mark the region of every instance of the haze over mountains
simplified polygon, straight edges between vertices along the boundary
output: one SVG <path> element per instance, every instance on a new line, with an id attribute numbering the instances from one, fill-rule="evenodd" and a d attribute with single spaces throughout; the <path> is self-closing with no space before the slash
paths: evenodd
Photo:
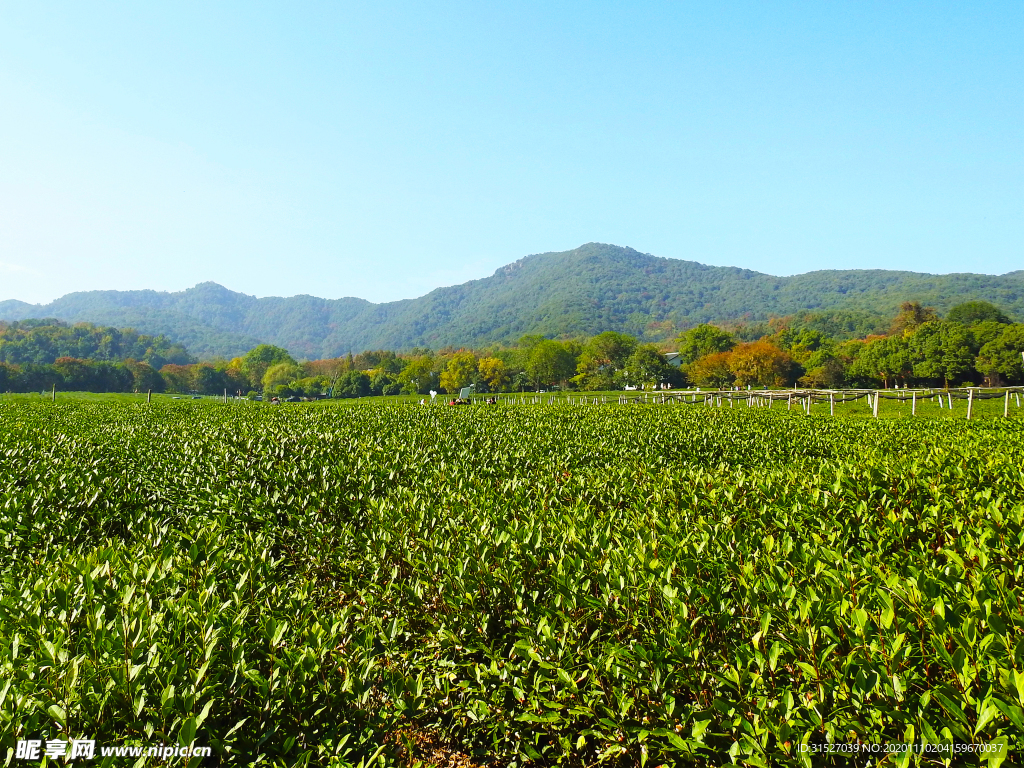
<path id="1" fill-rule="evenodd" d="M 766 319 L 806 311 L 843 310 L 893 316 L 902 301 L 915 300 L 944 312 L 964 300 L 983 300 L 995 303 L 1017 319 L 1024 319 L 1024 269 L 998 276 L 966 273 L 943 275 L 881 270 L 823 270 L 790 277 L 777 277 L 739 268 L 706 266 L 696 262 L 656 257 L 623 247 L 591 243 L 567 252 L 536 254 L 502 267 L 489 277 L 435 290 L 416 299 L 377 304 L 356 298 L 324 299 L 306 295 L 259 298 L 234 292 L 211 281 L 174 294 L 149 290 L 74 292 L 43 306 L 14 300 L 0 301 L 0 319 L 54 318 L 133 328 L 148 334 L 163 334 L 203 357 L 240 355 L 260 342 L 286 347 L 293 355 L 310 359 L 380 348 L 399 350 L 415 347 L 472 346 L 514 341 L 526 333 L 553 337 L 591 335 L 610 329 L 657 340 L 702 322 Z"/>

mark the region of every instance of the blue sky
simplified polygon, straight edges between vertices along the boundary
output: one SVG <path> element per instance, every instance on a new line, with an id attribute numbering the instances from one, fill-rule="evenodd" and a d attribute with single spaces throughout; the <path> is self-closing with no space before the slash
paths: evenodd
<path id="1" fill-rule="evenodd" d="M 475 279 L 529 253 L 569 249 L 589 241 L 610 242 L 662 256 L 786 275 L 833 267 L 1000 273 L 1024 267 L 1024 2 L 787 2 L 233 3 L 0 2 L 0 297 L 44 302 L 73 290 L 150 288 L 175 291 L 209 279 L 252 295 L 358 296 L 376 301 L 415 297 L 437 287 Z"/>

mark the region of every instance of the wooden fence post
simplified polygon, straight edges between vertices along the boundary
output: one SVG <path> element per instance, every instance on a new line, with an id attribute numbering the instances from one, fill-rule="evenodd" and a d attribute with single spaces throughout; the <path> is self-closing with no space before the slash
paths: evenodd
<path id="1" fill-rule="evenodd" d="M 147 403 L 151 403 L 152 391 L 151 389 L 147 391 Z"/>
<path id="2" fill-rule="evenodd" d="M 52 389 L 52 402 L 55 402 L 56 396 L 55 398 L 56 386 L 57 385 L 53 384 Z"/>
<path id="3" fill-rule="evenodd" d="M 1010 392 L 1008 389 L 1005 394 L 1004 417 L 1008 418 L 1009 408 Z"/>

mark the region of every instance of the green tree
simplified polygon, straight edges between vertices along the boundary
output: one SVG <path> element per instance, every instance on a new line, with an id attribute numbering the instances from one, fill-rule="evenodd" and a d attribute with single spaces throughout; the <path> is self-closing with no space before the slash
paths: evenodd
<path id="1" fill-rule="evenodd" d="M 886 389 L 900 380 L 905 382 L 914 375 L 915 369 L 911 348 L 907 339 L 901 335 L 874 339 L 864 344 L 856 360 L 851 368 L 851 372 L 862 379 L 881 381 Z"/>
<path id="2" fill-rule="evenodd" d="M 846 383 L 846 369 L 841 359 L 830 349 L 819 349 L 808 357 L 802 364 L 807 372 L 799 381 L 800 385 L 817 388 L 839 389 Z"/>
<path id="3" fill-rule="evenodd" d="M 970 325 L 983 321 L 992 321 L 1003 324 L 1011 324 L 1011 319 L 1000 309 L 991 303 L 983 301 L 970 301 L 953 306 L 945 319 L 949 322 Z"/>
<path id="4" fill-rule="evenodd" d="M 978 353 L 977 368 L 988 378 L 991 385 L 996 386 L 1002 381 L 1012 384 L 1024 383 L 1024 333 L 1024 324 L 1008 325 L 999 337 L 985 344 Z"/>
<path id="5" fill-rule="evenodd" d="M 133 380 L 132 385 L 133 389 L 141 392 L 145 392 L 149 390 L 160 392 L 164 391 L 164 382 L 161 376 L 157 372 L 149 363 L 130 359 L 125 361 L 125 367 L 130 371 Z"/>
<path id="6" fill-rule="evenodd" d="M 970 331 L 976 350 L 980 350 L 984 345 L 1001 337 L 1008 325 L 989 320 L 985 320 L 974 323 L 970 327 Z"/>
<path id="7" fill-rule="evenodd" d="M 806 374 L 797 381 L 803 386 L 814 388 L 839 389 L 846 383 L 846 371 L 841 361 L 833 357 L 819 366 L 807 369 Z"/>
<path id="8" fill-rule="evenodd" d="M 801 328 L 786 328 L 772 336 L 765 339 L 790 355 L 793 359 L 802 364 L 808 363 L 813 355 L 823 350 L 835 348 L 835 341 L 819 330 L 803 327 Z"/>
<path id="9" fill-rule="evenodd" d="M 420 355 L 409 361 L 399 374 L 397 380 L 401 387 L 402 391 L 408 394 L 426 394 L 439 383 L 434 370 L 434 359 L 428 355 Z"/>
<path id="10" fill-rule="evenodd" d="M 593 337 L 586 342 L 581 351 L 577 365 L 577 374 L 574 379 L 582 389 L 593 391 L 609 390 L 615 388 L 615 373 L 623 368 L 627 360 L 637 348 L 637 340 L 629 335 L 609 331 Z"/>
<path id="11" fill-rule="evenodd" d="M 701 324 L 681 334 L 677 341 L 680 358 L 683 365 L 688 365 L 708 355 L 731 350 L 736 344 L 735 340 L 729 332 L 710 324 Z"/>
<path id="12" fill-rule="evenodd" d="M 316 397 L 327 391 L 330 385 L 330 378 L 321 375 L 319 376 L 303 377 L 290 383 L 289 388 L 293 393 L 309 397 Z"/>
<path id="13" fill-rule="evenodd" d="M 192 387 L 191 378 L 191 366 L 175 364 L 167 364 L 161 367 L 159 373 L 165 384 L 165 390 L 172 393 L 186 393 L 190 391 Z"/>
<path id="14" fill-rule="evenodd" d="M 293 362 L 282 362 L 270 366 L 265 372 L 261 382 L 264 389 L 285 385 L 285 386 L 298 379 L 301 378 L 301 369 Z"/>
<path id="15" fill-rule="evenodd" d="M 285 363 L 295 366 L 296 362 L 285 349 L 267 344 L 261 344 L 249 351 L 242 359 L 242 368 L 249 380 L 254 383 L 261 383 L 268 369 L 272 366 Z"/>
<path id="16" fill-rule="evenodd" d="M 542 342 L 547 341 L 545 336 L 537 334 L 528 334 L 520 337 L 517 344 L 518 347 L 529 352 L 536 346 Z"/>
<path id="17" fill-rule="evenodd" d="M 927 323 L 920 327 L 913 335 L 910 341 L 914 362 L 914 375 L 921 379 L 941 380 L 947 388 L 951 383 L 962 379 L 973 369 L 974 359 L 974 340 L 969 329 L 960 323 L 939 321 Z"/>
<path id="18" fill-rule="evenodd" d="M 53 363 L 53 369 L 62 379 L 61 385 L 63 389 L 75 391 L 101 391 L 94 381 L 94 371 L 88 361 L 69 357 L 60 357 Z"/>
<path id="19" fill-rule="evenodd" d="M 252 389 L 252 384 L 242 368 L 241 363 L 241 358 L 235 358 L 227 364 L 223 370 L 223 374 L 226 388 L 231 392 L 240 393 L 244 393 Z"/>
<path id="20" fill-rule="evenodd" d="M 669 367 L 664 357 L 654 345 L 646 344 L 637 347 L 626 361 L 621 373 L 621 380 L 630 385 L 645 388 L 662 382 L 668 377 Z"/>
<path id="21" fill-rule="evenodd" d="M 17 391 L 18 382 L 17 382 L 20 372 L 16 366 L 4 362 L 0 362 L 0 392 L 5 392 L 9 390 Z"/>
<path id="22" fill-rule="evenodd" d="M 370 383 L 370 395 L 389 395 L 400 394 L 402 390 L 402 385 L 398 383 L 396 377 L 383 370 L 379 369 L 371 376 Z"/>
<path id="23" fill-rule="evenodd" d="M 196 391 L 202 394 L 217 394 L 221 393 L 223 389 L 227 388 L 226 381 L 226 377 L 212 365 L 205 363 L 201 363 L 196 365 L 192 366 L 192 388 Z"/>
<path id="24" fill-rule="evenodd" d="M 561 344 L 555 341 L 544 339 L 534 345 L 530 352 L 526 370 L 531 380 L 536 387 L 558 383 L 564 383 L 572 376 L 576 366 L 576 362 L 571 353 Z"/>
<path id="25" fill-rule="evenodd" d="M 368 375 L 361 371 L 355 370 L 350 370 L 340 376 L 335 387 L 334 396 L 341 398 L 355 398 L 367 396 L 370 392 L 370 379 Z"/>

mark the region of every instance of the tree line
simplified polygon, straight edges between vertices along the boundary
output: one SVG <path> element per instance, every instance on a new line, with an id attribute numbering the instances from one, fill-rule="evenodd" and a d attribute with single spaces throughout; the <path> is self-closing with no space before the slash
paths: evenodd
<path id="1" fill-rule="evenodd" d="M 342 396 L 440 392 L 453 393 L 472 383 L 478 392 L 503 392 L 556 387 L 593 391 L 664 386 L 843 388 L 847 387 L 946 386 L 1024 384 L 1024 324 L 1013 323 L 1003 311 L 988 302 L 974 301 L 957 305 L 944 317 L 916 302 L 905 302 L 884 332 L 870 333 L 861 338 L 848 338 L 848 317 L 829 318 L 819 314 L 783 318 L 755 326 L 765 332 L 755 337 L 750 325 L 739 324 L 729 328 L 704 323 L 680 334 L 668 351 L 621 333 L 605 332 L 584 340 L 555 340 L 526 335 L 515 347 L 492 347 L 484 350 L 448 349 L 435 353 L 422 349 L 404 355 L 384 350 L 305 364 L 306 374 L 340 376 Z M 267 381 L 282 394 L 290 390 L 288 381 Z M 670 365 L 671 351 L 679 354 Z"/>
<path id="2" fill-rule="evenodd" d="M 685 377 L 696 386 L 800 386 L 812 388 L 939 386 L 995 386 L 1024 383 L 1024 325 L 1013 323 L 1003 311 L 988 302 L 974 301 L 955 306 L 943 319 L 933 309 L 906 301 L 886 332 L 858 339 L 840 340 L 820 330 L 786 324 L 754 341 L 743 342 L 724 329 L 706 324 L 684 333 L 679 340 L 679 352 Z"/>
<path id="3" fill-rule="evenodd" d="M 278 395 L 310 394 L 334 382 L 334 396 L 454 393 L 471 384 L 480 393 L 560 388 L 594 391 L 665 386 L 732 387 L 736 386 L 832 388 L 859 387 L 998 385 L 1024 383 L 1024 328 L 991 303 L 976 301 L 955 306 L 945 318 L 915 302 L 905 302 L 883 332 L 849 339 L 847 318 L 827 318 L 820 314 L 778 319 L 755 327 L 766 331 L 755 337 L 751 325 L 738 324 L 731 328 L 703 324 L 683 332 L 667 350 L 618 332 L 607 332 L 585 339 L 552 340 L 539 336 L 523 336 L 516 346 L 494 346 L 479 350 L 448 348 L 435 352 L 424 349 L 404 353 L 382 350 L 304 363 L 276 359 L 264 369 L 263 389 Z"/>
<path id="4" fill-rule="evenodd" d="M 538 336 L 523 336 L 515 346 L 494 346 L 480 350 L 450 347 L 439 350 L 417 349 L 404 354 L 382 349 L 338 358 L 298 363 L 284 357 L 284 351 L 264 344 L 241 359 L 240 365 L 258 376 L 260 370 L 245 360 L 255 353 L 267 359 L 260 382 L 264 394 L 301 396 L 331 390 L 334 397 L 358 397 L 370 395 L 428 394 L 432 391 L 455 395 L 464 387 L 473 386 L 478 393 L 514 392 L 551 388 L 596 390 L 683 383 L 679 370 L 668 363 L 664 354 L 654 345 L 641 343 L 626 334 L 607 332 L 585 340 L 553 340 Z"/>
<path id="5" fill-rule="evenodd" d="M 557 388 L 590 391 L 660 387 L 774 387 L 797 386 L 817 388 L 1024 384 L 1024 324 L 1015 323 L 993 304 L 975 301 L 955 306 L 944 318 L 915 302 L 904 303 L 885 331 L 849 339 L 847 319 L 807 315 L 776 319 L 765 324 L 724 327 L 703 323 L 682 333 L 667 349 L 619 332 L 605 332 L 589 338 L 556 340 L 537 335 L 523 336 L 516 345 L 495 345 L 478 350 L 459 348 L 368 351 L 329 359 L 298 361 L 283 348 L 263 344 L 234 359 L 197 362 L 178 344 L 126 330 L 44 321 L 0 324 L 0 391 L 79 390 L 106 392 L 147 391 L 206 394 L 268 395 L 319 398 L 330 392 L 334 397 L 442 393 L 450 394 L 472 384 L 478 393 L 515 392 Z"/>

